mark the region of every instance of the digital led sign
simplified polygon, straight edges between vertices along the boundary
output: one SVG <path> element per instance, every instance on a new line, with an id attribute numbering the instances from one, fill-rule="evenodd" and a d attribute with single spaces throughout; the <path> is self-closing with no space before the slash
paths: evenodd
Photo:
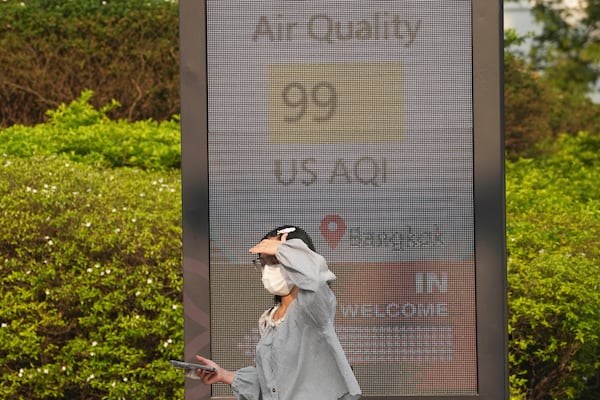
<path id="1" fill-rule="evenodd" d="M 232 301 L 238 292 L 244 300 L 263 293 L 259 277 L 251 266 L 247 249 L 268 230 L 290 222 L 308 229 L 339 280 L 334 286 L 338 299 L 337 332 L 365 394 L 378 394 L 382 390 L 377 378 L 395 372 L 401 377 L 385 390 L 400 394 L 447 393 L 474 394 L 477 387 L 475 329 L 473 241 L 471 31 L 470 3 L 466 1 L 243 2 L 207 1 L 208 123 L 211 233 L 212 329 L 217 339 L 212 342 L 213 356 L 235 369 L 252 363 L 257 334 L 256 319 L 271 300 L 253 300 L 258 308 L 248 313 L 246 301 Z"/>

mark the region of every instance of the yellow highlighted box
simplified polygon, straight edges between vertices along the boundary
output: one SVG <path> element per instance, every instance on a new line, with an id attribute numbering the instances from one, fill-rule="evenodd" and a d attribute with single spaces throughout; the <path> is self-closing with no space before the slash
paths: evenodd
<path id="1" fill-rule="evenodd" d="M 283 64 L 268 65 L 268 84 L 269 142 L 277 144 L 371 143 L 400 141 L 402 134 L 403 99 L 403 64 L 396 62 L 378 62 L 372 63 Z"/>

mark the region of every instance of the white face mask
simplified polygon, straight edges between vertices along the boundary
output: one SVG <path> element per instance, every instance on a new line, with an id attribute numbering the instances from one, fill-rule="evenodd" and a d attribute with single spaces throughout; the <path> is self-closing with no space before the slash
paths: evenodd
<path id="1" fill-rule="evenodd" d="M 267 291 L 274 295 L 284 296 L 288 295 L 293 287 L 293 285 L 290 281 L 284 268 L 282 268 L 281 264 L 269 265 L 268 264 L 263 267 L 262 276 L 262 281 L 264 286 Z"/>

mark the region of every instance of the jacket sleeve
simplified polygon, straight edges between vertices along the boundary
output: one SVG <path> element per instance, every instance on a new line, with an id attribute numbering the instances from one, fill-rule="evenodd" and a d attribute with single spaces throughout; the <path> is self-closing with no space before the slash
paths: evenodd
<path id="1" fill-rule="evenodd" d="M 262 396 L 260 388 L 258 373 L 255 367 L 251 366 L 235 371 L 234 378 L 231 387 L 234 394 L 237 400 L 262 400 Z"/>
<path id="2" fill-rule="evenodd" d="M 279 248 L 276 254 L 277 259 L 285 268 L 292 282 L 301 289 L 313 292 L 316 292 L 322 284 L 336 279 L 335 275 L 329 270 L 325 260 L 321 255 L 309 249 L 307 245 L 300 239 L 291 239 L 282 244 Z"/>
<path id="3" fill-rule="evenodd" d="M 277 259 L 284 267 L 292 283 L 300 289 L 297 300 L 305 311 L 318 325 L 322 326 L 333 321 L 336 305 L 335 298 L 327 283 L 336 279 L 335 275 L 329 270 L 324 258 L 317 253 L 309 249 L 307 245 L 300 239 L 291 239 L 282 244 L 279 248 L 276 255 Z"/>

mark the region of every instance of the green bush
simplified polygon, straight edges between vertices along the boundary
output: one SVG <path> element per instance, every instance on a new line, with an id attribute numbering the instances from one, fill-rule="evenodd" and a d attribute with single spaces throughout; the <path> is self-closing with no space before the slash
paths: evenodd
<path id="1" fill-rule="evenodd" d="M 581 133 L 577 136 L 561 136 L 552 149 L 552 154 L 535 160 L 527 159 L 507 163 L 507 224 L 509 301 L 509 354 L 512 396 L 517 399 L 597 399 L 597 384 L 600 374 L 600 188 L 600 137 Z"/>
<path id="2" fill-rule="evenodd" d="M 114 102 L 97 110 L 88 102 L 92 96 L 92 91 L 85 91 L 79 98 L 68 105 L 61 105 L 57 110 L 48 112 L 49 122 L 32 127 L 17 125 L 0 131 L 0 152 L 11 156 L 26 157 L 56 154 L 62 154 L 73 160 L 104 167 L 137 167 L 145 169 L 162 169 L 166 170 L 180 167 L 181 152 L 180 147 L 180 125 L 177 118 L 159 123 L 151 120 L 129 123 L 124 120 L 113 121 L 108 118 L 106 113 L 116 106 Z"/>
<path id="3" fill-rule="evenodd" d="M 75 101 L 48 113 L 49 122 L 32 127 L 16 126 L 0 131 L 0 288 L 0 399 L 170 399 L 183 397 L 183 376 L 168 363 L 169 358 L 181 358 L 183 353 L 182 266 L 180 152 L 179 121 L 175 119 L 165 122 L 142 121 L 133 123 L 110 120 L 107 115 L 115 101 L 98 110 L 88 103 L 93 93 L 86 91 Z"/>
<path id="4" fill-rule="evenodd" d="M 96 93 L 95 106 L 106 104 L 116 98 L 123 106 L 112 110 L 110 116 L 115 119 L 140 120 L 151 119 L 161 121 L 179 113 L 179 33 L 178 5 L 177 1 L 151 0 L 5 0 L 0 2 L 0 59 L 3 65 L 0 79 L 0 128 L 15 124 L 32 125 L 45 121 L 45 111 L 76 99 L 83 90 L 90 89 Z"/>
<path id="5" fill-rule="evenodd" d="M 149 171 L 127 168 L 102 170 L 62 156 L 37 156 L 25 158 L 4 155 L 0 157 L 0 284 L 0 398 L 7 399 L 172 399 L 183 397 L 183 376 L 168 364 L 169 358 L 181 358 L 183 353 L 182 277 L 180 179 L 178 171 Z"/>

